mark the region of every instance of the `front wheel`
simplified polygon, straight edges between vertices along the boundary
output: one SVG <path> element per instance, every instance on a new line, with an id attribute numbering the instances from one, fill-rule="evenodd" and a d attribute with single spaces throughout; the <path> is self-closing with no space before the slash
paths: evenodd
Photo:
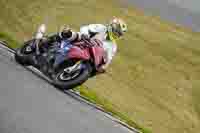
<path id="1" fill-rule="evenodd" d="M 82 84 L 83 83 L 90 77 L 91 69 L 92 69 L 90 64 L 88 63 L 82 63 L 81 66 L 81 68 L 71 73 L 67 73 L 64 71 L 67 67 L 66 66 L 59 69 L 57 73 L 53 76 L 53 84 L 57 87 L 61 89 L 66 90 L 71 89 L 77 86 Z"/>

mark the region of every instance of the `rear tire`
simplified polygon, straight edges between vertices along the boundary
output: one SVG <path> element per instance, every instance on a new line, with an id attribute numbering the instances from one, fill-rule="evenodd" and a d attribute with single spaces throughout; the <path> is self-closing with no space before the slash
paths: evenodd
<path id="1" fill-rule="evenodd" d="M 16 50 L 15 56 L 15 60 L 20 64 L 26 66 L 30 65 L 29 57 L 30 56 L 22 53 L 20 48 Z"/>
<path id="2" fill-rule="evenodd" d="M 65 69 L 64 67 L 60 68 L 58 72 L 57 72 L 53 78 L 53 82 L 54 86 L 55 86 L 60 89 L 65 90 L 73 89 L 75 87 L 82 84 L 90 77 L 91 69 L 91 65 L 88 63 L 85 63 L 81 65 L 84 65 L 84 69 L 83 67 L 79 75 L 73 79 L 65 81 L 63 79 L 62 81 L 60 77 L 62 74 L 64 69 Z"/>
<path id="3" fill-rule="evenodd" d="M 32 56 L 33 52 L 32 50 L 30 53 L 25 53 L 24 51 L 27 46 L 34 41 L 32 40 L 29 41 L 24 43 L 24 47 L 23 45 L 22 47 L 17 49 L 15 55 L 15 60 L 20 64 L 26 66 L 31 65 L 30 58 Z"/>

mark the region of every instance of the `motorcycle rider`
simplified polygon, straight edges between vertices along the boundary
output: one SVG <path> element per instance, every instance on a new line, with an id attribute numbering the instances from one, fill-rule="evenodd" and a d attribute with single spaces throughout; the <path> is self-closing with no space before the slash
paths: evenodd
<path id="1" fill-rule="evenodd" d="M 76 32 L 67 27 L 63 28 L 62 31 L 55 35 L 48 37 L 44 44 L 48 45 L 48 44 L 57 42 L 61 42 L 61 40 L 65 39 L 69 41 L 74 42 L 81 40 L 83 38 L 87 39 L 90 38 L 94 38 L 99 40 L 102 41 L 103 45 L 103 48 L 105 52 L 105 64 L 101 66 L 100 70 L 98 71 L 103 72 L 105 72 L 106 69 L 111 62 L 111 61 L 117 50 L 117 46 L 116 41 L 117 39 L 122 37 L 127 30 L 127 26 L 125 22 L 122 19 L 118 18 L 113 18 L 108 25 L 98 24 L 91 24 L 83 26 L 80 28 L 80 32 Z"/>

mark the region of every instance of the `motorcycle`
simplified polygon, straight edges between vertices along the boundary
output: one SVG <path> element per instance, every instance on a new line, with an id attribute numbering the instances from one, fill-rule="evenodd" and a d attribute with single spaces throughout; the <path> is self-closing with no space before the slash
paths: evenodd
<path id="1" fill-rule="evenodd" d="M 40 45 L 41 41 L 45 36 L 46 27 L 44 24 L 39 27 L 37 32 L 34 38 L 24 43 L 25 44 L 16 50 L 15 59 L 17 62 L 25 66 L 29 66 L 30 65 L 35 67 L 52 80 L 53 85 L 61 89 L 71 89 L 75 87 L 84 83 L 89 78 L 98 74 L 100 66 L 104 64 L 104 52 L 101 41 L 94 39 L 82 39 L 81 41 L 72 43 L 66 40 L 62 40 L 59 44 L 53 45 L 41 53 Z"/>

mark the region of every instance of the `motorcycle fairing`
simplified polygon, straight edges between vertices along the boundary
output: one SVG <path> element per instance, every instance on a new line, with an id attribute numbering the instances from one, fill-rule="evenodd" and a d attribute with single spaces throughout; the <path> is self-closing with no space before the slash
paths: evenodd
<path id="1" fill-rule="evenodd" d="M 88 48 L 83 49 L 79 48 L 81 47 L 75 46 L 68 41 L 67 40 L 63 40 L 60 44 L 60 45 L 56 53 L 54 65 L 53 64 L 54 68 L 55 68 L 65 61 L 66 61 L 69 59 L 86 60 L 89 60 L 90 59 L 90 55 L 89 50 Z"/>
<path id="2" fill-rule="evenodd" d="M 89 60 L 90 59 L 90 55 L 89 50 L 88 48 L 82 49 L 80 47 L 75 46 L 71 47 L 71 48 L 68 53 L 67 56 L 68 58 L 72 59 L 85 60 Z"/>
<path id="3" fill-rule="evenodd" d="M 72 45 L 69 41 L 65 40 L 63 40 L 60 44 L 56 51 L 55 56 L 54 66 L 53 64 L 54 68 L 58 66 L 60 64 L 66 60 L 67 60 L 66 56 L 70 49 L 71 49 Z"/>
<path id="4" fill-rule="evenodd" d="M 90 51 L 92 54 L 94 61 L 94 63 L 97 70 L 98 68 L 98 67 L 105 63 L 104 56 L 105 51 L 104 50 L 103 48 L 98 46 L 95 46 L 91 48 Z"/>
<path id="5" fill-rule="evenodd" d="M 98 67 L 104 63 L 104 49 L 100 45 L 96 45 L 91 47 L 86 48 L 82 48 L 78 46 L 72 44 L 68 41 L 63 41 L 65 42 L 61 42 L 61 44 L 55 59 L 54 68 L 58 66 L 65 61 L 69 60 L 69 59 L 86 60 L 92 60 L 93 63 L 94 61 L 94 65 L 97 71 Z M 93 42 L 96 43 L 100 43 L 98 42 Z M 83 41 L 82 43 L 84 43 Z"/>

